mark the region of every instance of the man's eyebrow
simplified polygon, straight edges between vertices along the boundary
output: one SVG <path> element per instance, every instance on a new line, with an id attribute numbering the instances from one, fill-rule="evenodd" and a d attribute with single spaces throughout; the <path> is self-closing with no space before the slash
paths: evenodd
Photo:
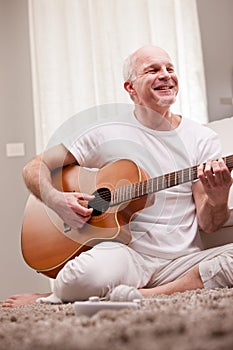
<path id="1" fill-rule="evenodd" d="M 155 68 L 160 66 L 160 64 L 158 63 L 153 63 L 149 64 L 143 67 L 143 71 L 145 71 L 151 68 L 152 68 L 156 67 Z M 165 67 L 174 68 L 174 64 L 173 64 L 170 62 L 164 64 L 167 66 Z"/>
<path id="2" fill-rule="evenodd" d="M 143 71 L 147 70 L 151 68 L 157 67 L 160 65 L 156 63 L 152 63 L 150 64 L 149 64 L 143 67 Z"/>
<path id="3" fill-rule="evenodd" d="M 167 67 L 174 68 L 174 64 L 170 62 L 169 61 L 166 65 Z"/>

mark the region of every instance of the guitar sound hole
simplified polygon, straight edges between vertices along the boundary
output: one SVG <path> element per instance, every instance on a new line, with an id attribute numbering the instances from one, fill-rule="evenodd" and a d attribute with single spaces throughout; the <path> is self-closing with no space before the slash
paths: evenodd
<path id="1" fill-rule="evenodd" d="M 96 191 L 92 194 L 96 197 L 93 200 L 89 201 L 88 206 L 88 208 L 93 208 L 92 216 L 98 216 L 105 212 L 106 212 L 109 207 L 111 199 L 111 193 L 109 189 L 107 188 L 101 188 Z"/>

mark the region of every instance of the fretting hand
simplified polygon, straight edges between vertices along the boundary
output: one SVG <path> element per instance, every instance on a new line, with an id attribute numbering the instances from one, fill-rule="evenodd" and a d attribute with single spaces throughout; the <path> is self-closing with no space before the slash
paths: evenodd
<path id="1" fill-rule="evenodd" d="M 207 161 L 205 165 L 201 164 L 198 168 L 198 176 L 201 182 L 208 197 L 208 202 L 213 206 L 217 206 L 226 205 L 228 201 L 229 190 L 231 186 L 232 182 L 231 174 L 225 163 L 221 157 L 219 160 Z"/>

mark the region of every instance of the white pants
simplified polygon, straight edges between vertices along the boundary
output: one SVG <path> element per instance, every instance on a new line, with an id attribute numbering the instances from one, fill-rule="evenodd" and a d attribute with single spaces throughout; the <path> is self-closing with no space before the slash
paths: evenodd
<path id="1" fill-rule="evenodd" d="M 63 301 L 87 300 L 90 296 L 95 295 L 102 297 L 106 295 L 109 290 L 118 285 L 123 284 L 129 285 L 138 288 L 146 287 L 150 288 L 170 282 L 184 275 L 195 266 L 199 264 L 199 270 L 201 278 L 205 288 L 211 288 L 233 286 L 233 243 L 184 256 L 178 258 L 173 260 L 163 259 L 140 254 L 125 245 L 115 242 L 103 242 L 72 260 L 67 263 L 59 273 L 54 283 L 54 294 Z"/>

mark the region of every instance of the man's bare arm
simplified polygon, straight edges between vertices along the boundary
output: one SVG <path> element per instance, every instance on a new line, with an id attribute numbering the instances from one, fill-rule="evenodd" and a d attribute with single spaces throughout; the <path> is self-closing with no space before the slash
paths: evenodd
<path id="1" fill-rule="evenodd" d="M 26 164 L 23 170 L 23 177 L 26 185 L 33 194 L 38 198 L 47 204 L 47 202 L 50 192 L 54 189 L 52 185 L 51 172 L 57 168 L 70 164 L 77 163 L 75 159 L 71 153 L 62 145 L 58 145 L 49 149 L 43 153 L 35 157 L 30 161 Z"/>
<path id="2" fill-rule="evenodd" d="M 208 161 L 205 166 L 203 164 L 198 167 L 198 173 L 199 181 L 196 181 L 193 185 L 193 194 L 196 206 L 198 220 L 200 228 L 204 231 L 210 233 L 216 231 L 229 217 L 230 212 L 228 206 L 228 200 L 229 192 L 232 182 L 231 176 L 230 172 L 222 159 L 217 160 L 219 161 Z"/>
<path id="3" fill-rule="evenodd" d="M 51 172 L 57 168 L 72 164 L 77 164 L 77 162 L 73 155 L 62 145 L 60 144 L 48 150 L 32 159 L 29 163 L 27 163 L 23 170 L 23 176 L 26 184 L 30 191 L 38 198 L 57 213 L 69 226 L 75 229 L 76 228 L 82 227 L 85 222 L 88 221 L 92 212 L 92 209 L 88 209 L 79 203 L 79 200 L 87 201 L 93 199 L 93 196 L 86 194 L 77 193 L 61 192 L 54 188 L 52 184 Z"/>

